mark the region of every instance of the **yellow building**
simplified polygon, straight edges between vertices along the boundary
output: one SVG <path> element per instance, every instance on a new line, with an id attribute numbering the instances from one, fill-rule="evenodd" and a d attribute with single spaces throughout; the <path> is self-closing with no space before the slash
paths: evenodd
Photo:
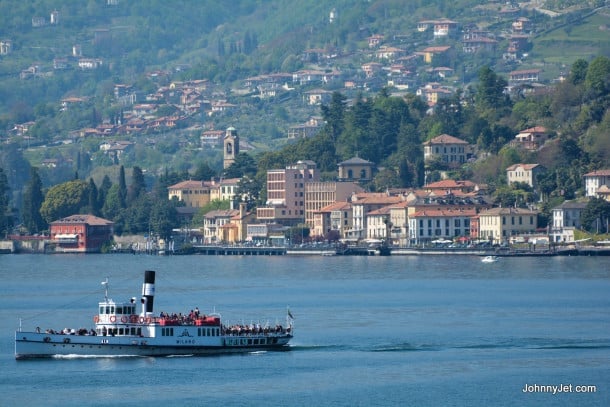
<path id="1" fill-rule="evenodd" d="M 526 209 L 518 208 L 493 208 L 479 213 L 480 224 L 479 225 L 479 239 L 488 240 L 495 244 L 507 242 L 511 236 L 536 233 L 537 225 L 537 212 Z"/>
<path id="2" fill-rule="evenodd" d="M 168 187 L 168 196 L 170 200 L 175 197 L 180 201 L 184 202 L 187 207 L 202 207 L 210 202 L 210 183 L 203 181 L 194 181 L 190 180 L 188 181 L 184 181 Z"/>

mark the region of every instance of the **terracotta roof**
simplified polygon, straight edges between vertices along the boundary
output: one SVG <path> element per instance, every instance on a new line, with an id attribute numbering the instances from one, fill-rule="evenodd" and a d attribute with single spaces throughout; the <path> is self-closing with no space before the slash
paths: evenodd
<path id="1" fill-rule="evenodd" d="M 326 212 L 330 212 L 340 210 L 350 210 L 352 207 L 351 203 L 347 202 L 335 202 L 319 209 L 317 212 L 319 213 Z"/>
<path id="2" fill-rule="evenodd" d="M 520 131 L 520 134 L 525 133 L 547 133 L 548 131 L 545 127 L 541 126 L 536 126 L 531 128 L 530 128 Z"/>
<path id="3" fill-rule="evenodd" d="M 101 218 L 97 217 L 93 215 L 83 214 L 77 214 L 73 215 L 55 221 L 50 223 L 55 225 L 60 224 L 77 224 L 100 225 L 110 225 L 114 222 Z"/>
<path id="4" fill-rule="evenodd" d="M 357 157 L 353 157 L 338 164 L 339 166 L 344 165 L 356 165 L 354 164 L 360 165 L 364 164 L 368 165 L 372 165 L 373 163 L 364 159 Z"/>
<path id="5" fill-rule="evenodd" d="M 525 170 L 531 170 L 537 167 L 543 167 L 539 164 L 514 164 L 506 168 L 507 171 L 513 171 L 517 169 L 517 168 L 521 168 Z"/>
<path id="6" fill-rule="evenodd" d="M 209 186 L 208 182 L 204 181 L 190 180 L 186 180 L 188 181 L 183 181 L 168 187 L 168 189 L 176 189 L 195 188 L 207 187 Z"/>
<path id="7" fill-rule="evenodd" d="M 453 136 L 451 136 L 447 134 L 442 134 L 427 141 L 427 142 L 423 143 L 424 145 L 437 144 L 469 144 L 465 141 L 460 139 Z"/>
<path id="8" fill-rule="evenodd" d="M 386 215 L 390 213 L 390 206 L 384 206 L 384 207 L 371 211 L 367 213 L 367 216 Z"/>
<path id="9" fill-rule="evenodd" d="M 508 215 L 536 215 L 537 212 L 522 208 L 504 207 L 499 208 L 493 208 L 480 212 L 479 216 L 487 216 Z"/>
<path id="10" fill-rule="evenodd" d="M 585 177 L 589 177 L 606 176 L 610 176 L 610 169 L 606 169 L 602 170 L 598 170 L 590 172 L 586 174 L 584 174 Z"/>
<path id="11" fill-rule="evenodd" d="M 209 212 L 205 215 L 205 218 L 209 219 L 218 218 L 229 218 L 239 214 L 239 210 L 234 210 L 228 209 L 230 210 L 213 210 Z"/>
<path id="12" fill-rule="evenodd" d="M 446 209 L 433 208 L 417 211 L 408 217 L 410 218 L 417 217 L 470 217 L 476 215 L 476 209 L 470 209 L 458 210 Z"/>
<path id="13" fill-rule="evenodd" d="M 466 180 L 462 181 L 459 181 L 447 179 L 448 180 L 443 180 L 427 184 L 424 188 L 427 189 L 440 189 L 461 188 L 474 188 L 475 184 L 471 181 Z"/>

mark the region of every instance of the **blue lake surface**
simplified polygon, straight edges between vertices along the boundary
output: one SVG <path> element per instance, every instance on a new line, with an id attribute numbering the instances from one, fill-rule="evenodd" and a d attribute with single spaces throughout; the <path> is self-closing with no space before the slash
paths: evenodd
<path id="1" fill-rule="evenodd" d="M 108 255 L 1 255 L 0 268 L 0 406 L 140 406 L 163 405 L 198 406 L 214 404 L 225 406 L 470 406 L 609 406 L 610 400 L 610 257 L 559 257 L 503 258 L 492 264 L 483 264 L 477 256 L 306 257 L 278 256 L 263 257 Z M 290 351 L 202 357 L 136 358 L 86 358 L 19 361 L 14 360 L 14 333 L 21 321 L 24 330 L 92 327 L 97 304 L 105 295 L 100 281 L 109 278 L 109 297 L 119 301 L 140 296 L 145 269 L 156 270 L 155 312 L 187 312 L 198 306 L 202 312 L 218 311 L 227 323 L 283 321 L 288 306 L 295 318 L 295 334 Z M 523 392 L 525 385 L 572 385 L 572 393 Z M 580 385 L 596 385 L 596 392 L 580 393 L 573 390 Z"/>

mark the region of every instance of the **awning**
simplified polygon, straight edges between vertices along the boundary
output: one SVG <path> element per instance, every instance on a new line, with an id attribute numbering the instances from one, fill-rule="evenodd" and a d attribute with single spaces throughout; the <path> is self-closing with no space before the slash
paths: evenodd
<path id="1" fill-rule="evenodd" d="M 55 239 L 77 239 L 78 237 L 78 235 L 76 234 L 56 234 L 55 237 Z"/>

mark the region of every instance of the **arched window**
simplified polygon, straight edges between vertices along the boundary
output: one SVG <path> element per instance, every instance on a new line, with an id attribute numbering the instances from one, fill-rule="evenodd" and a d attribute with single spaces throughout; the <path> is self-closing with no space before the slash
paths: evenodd
<path id="1" fill-rule="evenodd" d="M 348 177 L 348 179 L 352 179 L 353 177 L 353 171 L 352 169 L 348 169 L 347 173 Z"/>
<path id="2" fill-rule="evenodd" d="M 226 153 L 228 154 L 232 154 L 233 152 L 233 148 L 232 143 L 227 143 L 226 146 Z"/>
<path id="3" fill-rule="evenodd" d="M 367 179 L 367 173 L 366 169 L 362 169 L 360 172 L 360 179 Z"/>

